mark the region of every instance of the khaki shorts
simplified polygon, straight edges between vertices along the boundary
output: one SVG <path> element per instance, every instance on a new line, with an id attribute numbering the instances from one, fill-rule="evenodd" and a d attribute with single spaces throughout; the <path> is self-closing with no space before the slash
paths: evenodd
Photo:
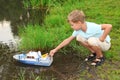
<path id="1" fill-rule="evenodd" d="M 99 46 L 100 47 L 102 51 L 106 51 L 109 50 L 110 46 L 111 48 L 111 43 L 105 41 L 103 42 L 102 42 L 98 39 L 100 38 L 92 37 L 88 39 L 86 39 L 82 37 L 79 35 L 76 37 L 76 40 L 82 43 L 87 43 L 92 46 Z"/>

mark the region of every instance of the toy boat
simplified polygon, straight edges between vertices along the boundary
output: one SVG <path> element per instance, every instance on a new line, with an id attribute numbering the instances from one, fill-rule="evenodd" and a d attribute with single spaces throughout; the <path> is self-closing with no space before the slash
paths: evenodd
<path id="1" fill-rule="evenodd" d="M 51 65 L 53 61 L 53 57 L 49 56 L 48 53 L 41 55 L 41 52 L 40 51 L 36 52 L 30 51 L 29 53 L 25 54 L 26 53 L 18 54 L 14 55 L 13 58 L 19 62 L 26 64 L 33 65 L 46 66 L 50 66 Z"/>

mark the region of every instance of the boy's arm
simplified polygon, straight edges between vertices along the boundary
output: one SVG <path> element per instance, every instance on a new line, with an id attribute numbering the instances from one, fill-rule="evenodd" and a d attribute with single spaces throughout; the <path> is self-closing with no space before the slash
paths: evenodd
<path id="1" fill-rule="evenodd" d="M 100 38 L 100 42 L 101 40 L 103 42 L 111 30 L 112 29 L 112 25 L 110 24 L 102 24 L 101 26 L 102 30 L 104 30 L 103 34 Z"/>
<path id="2" fill-rule="evenodd" d="M 71 36 L 69 37 L 62 42 L 54 49 L 50 51 L 50 55 L 53 56 L 54 54 L 55 53 L 60 49 L 65 46 L 69 44 L 75 37 Z"/>

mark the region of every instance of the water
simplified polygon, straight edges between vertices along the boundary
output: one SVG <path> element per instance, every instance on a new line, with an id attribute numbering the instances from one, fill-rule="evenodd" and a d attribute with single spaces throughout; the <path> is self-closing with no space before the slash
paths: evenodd
<path id="1" fill-rule="evenodd" d="M 34 66 L 22 64 L 12 59 L 13 55 L 17 54 L 22 52 L 23 51 L 18 51 L 16 50 L 17 44 L 19 41 L 20 40 L 18 34 L 18 28 L 19 26 L 23 26 L 30 22 L 34 23 L 33 24 L 37 23 L 41 24 L 43 20 L 44 16 L 44 14 L 43 16 L 45 10 L 30 10 L 24 9 L 22 4 L 22 0 L 0 0 L 0 80 L 35 80 L 36 77 L 40 76 L 45 80 L 50 80 L 54 79 L 57 80 L 76 80 L 76 79 L 79 75 L 78 71 L 81 70 L 81 67 L 79 66 L 82 62 L 81 58 L 75 55 L 76 54 L 69 53 L 69 55 L 59 54 L 59 53 L 55 55 L 53 63 L 50 67 L 48 67 Z"/>
<path id="2" fill-rule="evenodd" d="M 8 45 L 10 45 L 11 41 L 13 44 L 16 44 L 16 42 L 11 29 L 11 24 L 10 26 L 11 22 L 9 21 L 4 20 L 0 22 L 0 42 L 4 44 L 5 43 Z M 16 39 L 17 39 L 17 38 L 16 37 Z"/>

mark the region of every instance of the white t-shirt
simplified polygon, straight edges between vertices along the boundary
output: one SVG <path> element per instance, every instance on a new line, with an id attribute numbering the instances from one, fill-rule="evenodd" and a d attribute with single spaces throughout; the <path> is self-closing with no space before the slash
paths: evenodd
<path id="1" fill-rule="evenodd" d="M 101 29 L 101 25 L 91 22 L 86 22 L 87 28 L 86 32 L 85 32 L 81 30 L 77 30 L 79 31 L 74 30 L 74 33 L 73 31 L 72 36 L 77 37 L 75 36 L 79 35 L 85 38 L 86 39 L 90 38 L 91 37 L 97 37 L 98 38 L 103 34 L 104 30 Z M 110 39 L 111 40 L 109 35 L 108 34 L 105 40 L 106 41 L 110 43 Z"/>

